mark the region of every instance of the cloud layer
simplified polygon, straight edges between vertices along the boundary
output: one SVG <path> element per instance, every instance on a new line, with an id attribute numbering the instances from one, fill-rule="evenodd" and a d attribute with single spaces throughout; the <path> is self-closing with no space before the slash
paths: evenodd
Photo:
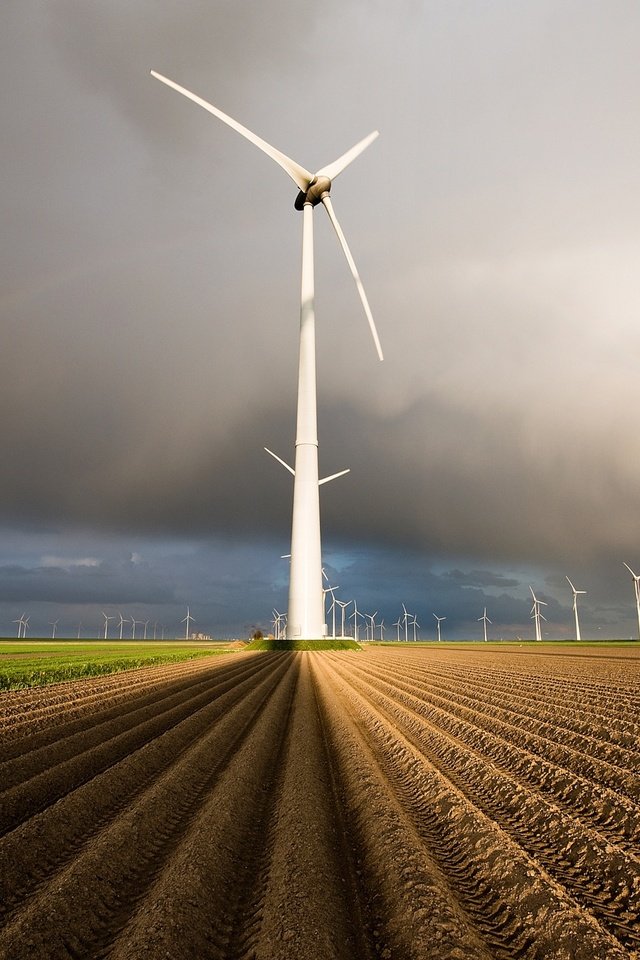
<path id="1" fill-rule="evenodd" d="M 85 5 L 29 1 L 6 12 L 0 61 L 3 77 L 2 287 L 0 522 L 10 529 L 94 530 L 99 537 L 141 538 L 174 541 L 286 544 L 290 510 L 290 479 L 261 450 L 265 444 L 289 459 L 295 420 L 300 224 L 287 176 L 223 125 L 148 76 L 154 67 L 211 100 L 305 165 L 320 167 L 376 126 L 382 137 L 334 184 L 333 199 L 372 302 L 387 360 L 378 365 L 349 273 L 327 223 L 316 217 L 319 402 L 322 472 L 351 467 L 352 475 L 323 490 L 324 541 L 338 551 L 347 543 L 381 557 L 421 556 L 477 576 L 475 584 L 455 580 L 457 610 L 466 610 L 459 590 L 484 590 L 494 576 L 514 595 L 509 569 L 536 569 L 540 582 L 566 569 L 614 581 L 622 559 L 636 562 L 640 475 L 637 405 L 640 154 L 634 93 L 640 82 L 640 12 L 626 4 L 532 3 L 524 10 L 498 1 L 478 7 L 403 3 L 390 10 L 365 3 L 252 5 L 190 1 L 175 12 L 152 3 Z M 101 561 L 95 569 L 42 564 L 42 601 L 48 599 L 45 571 L 81 597 L 93 574 L 120 591 Z M 8 601 L 25 596 L 19 574 L 5 569 L 0 587 Z M 175 575 L 155 584 L 167 596 L 177 596 Z"/>

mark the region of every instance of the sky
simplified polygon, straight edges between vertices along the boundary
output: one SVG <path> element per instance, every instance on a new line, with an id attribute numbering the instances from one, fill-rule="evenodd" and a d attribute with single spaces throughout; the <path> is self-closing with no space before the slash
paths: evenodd
<path id="1" fill-rule="evenodd" d="M 319 441 L 322 475 L 350 467 L 351 474 L 321 489 L 323 562 L 338 595 L 385 619 L 388 638 L 404 602 L 428 639 L 441 615 L 443 638 L 480 637 L 485 606 L 494 636 L 533 638 L 529 584 L 546 603 L 545 635 L 572 637 L 570 578 L 580 590 L 582 635 L 591 638 L 637 636 L 633 583 L 622 561 L 640 572 L 639 286 L 640 227 L 640 6 L 632 2 L 474 0 L 270 2 L 8 0 L 0 14 L 1 123 L 0 388 L 0 634 L 13 635 L 21 613 L 30 615 L 29 635 L 77 636 L 97 635 L 106 614 L 137 618 L 173 637 L 189 605 L 198 629 L 216 636 L 243 636 L 286 607 L 292 487 L 290 476 L 263 452 L 264 445 L 291 461 L 295 428 L 301 217 L 293 207 L 297 190 L 281 169 L 222 123 L 150 76 L 153 68 L 208 100 L 309 169 L 320 169 L 375 128 L 381 135 L 335 182 L 331 196 L 367 291 L 386 357 L 378 362 L 353 281 L 322 209 L 315 218 Z"/>

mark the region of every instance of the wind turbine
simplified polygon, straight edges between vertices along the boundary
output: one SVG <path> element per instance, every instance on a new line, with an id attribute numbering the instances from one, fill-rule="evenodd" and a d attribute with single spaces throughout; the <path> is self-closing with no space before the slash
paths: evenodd
<path id="1" fill-rule="evenodd" d="M 363 615 L 361 613 L 357 607 L 357 603 L 354 599 L 353 603 L 354 607 L 354 613 L 348 619 L 354 619 L 354 638 L 357 643 L 358 639 L 358 617 Z"/>
<path id="2" fill-rule="evenodd" d="M 437 622 L 437 639 L 439 643 L 441 640 L 441 625 L 440 627 L 441 622 L 447 619 L 446 617 L 439 617 L 434 614 L 433 615 Z"/>
<path id="3" fill-rule="evenodd" d="M 375 640 L 375 617 L 378 613 L 377 609 L 373 615 L 365 614 L 366 619 L 370 620 L 371 628 L 371 641 Z M 369 627 L 366 627 L 367 639 L 369 635 Z"/>
<path id="4" fill-rule="evenodd" d="M 17 637 L 18 639 L 22 638 L 23 634 L 24 621 L 25 613 L 23 613 L 20 618 L 11 622 L 18 624 L 18 630 Z"/>
<path id="5" fill-rule="evenodd" d="M 405 642 L 408 642 L 408 621 L 409 615 L 406 606 L 402 603 L 404 613 L 403 618 L 405 633 Z"/>
<path id="6" fill-rule="evenodd" d="M 397 642 L 400 642 L 400 635 L 401 617 L 399 616 L 398 620 L 394 622 L 393 623 L 392 625 L 397 627 Z"/>
<path id="7" fill-rule="evenodd" d="M 567 575 L 566 578 L 573 592 L 573 610 L 575 619 L 576 641 L 580 643 L 581 637 L 578 613 L 577 596 L 581 594 L 586 594 L 586 591 L 582 590 L 577 590 Z"/>
<path id="8" fill-rule="evenodd" d="M 417 620 L 417 619 L 416 615 L 412 615 L 413 637 L 414 642 L 417 642 L 417 629 L 420 625 Z"/>
<path id="9" fill-rule="evenodd" d="M 115 619 L 115 616 L 108 616 L 102 611 L 102 615 L 105 621 L 104 628 L 104 640 L 108 639 L 108 624 L 110 620 Z"/>
<path id="10" fill-rule="evenodd" d="M 22 622 L 23 630 L 22 637 L 26 639 L 26 635 L 30 617 L 25 617 L 24 613 L 22 616 Z"/>
<path id="11" fill-rule="evenodd" d="M 381 642 L 383 641 L 384 627 L 384 620 L 381 620 L 380 625 L 379 623 L 380 631 L 380 638 Z"/>
<path id="12" fill-rule="evenodd" d="M 535 622 L 536 641 L 540 643 L 542 639 L 540 623 L 541 619 L 546 621 L 546 619 L 540 610 L 540 605 L 547 605 L 545 601 L 538 600 L 531 586 L 530 586 L 533 602 L 531 614 Z"/>
<path id="13" fill-rule="evenodd" d="M 180 622 L 186 622 L 186 632 L 185 639 L 187 640 L 189 639 L 190 625 L 190 621 L 196 622 L 194 618 L 190 614 L 190 609 L 187 605 L 187 616 Z"/>
<path id="14" fill-rule="evenodd" d="M 325 579 L 327 583 L 327 587 L 323 589 L 323 599 L 327 594 L 331 594 L 332 602 L 330 608 L 329 608 L 332 613 L 332 638 L 335 639 L 335 609 L 336 603 L 335 590 L 339 589 L 339 585 L 333 586 L 330 585 L 329 579 L 323 567 L 322 569 L 322 575 Z M 323 616 L 325 615 L 323 607 Z"/>
<path id="15" fill-rule="evenodd" d="M 484 642 L 487 642 L 487 624 L 493 623 L 488 617 L 486 608 L 485 606 L 482 618 L 477 618 L 479 623 L 481 621 L 483 622 Z"/>
<path id="16" fill-rule="evenodd" d="M 214 115 L 252 143 L 283 168 L 299 189 L 294 208 L 303 211 L 302 268 L 297 416 L 295 448 L 295 469 L 276 457 L 294 476 L 290 577 L 287 630 L 287 638 L 314 639 L 324 637 L 325 629 L 322 588 L 319 484 L 333 478 L 319 480 L 318 463 L 315 338 L 313 227 L 313 208 L 323 203 L 347 261 L 361 300 L 379 358 L 383 359 L 380 343 L 367 298 L 353 258 L 332 206 L 330 195 L 333 180 L 368 147 L 379 134 L 374 131 L 333 162 L 313 174 L 214 106 L 166 77 L 151 70 L 153 76 Z"/>
<path id="17" fill-rule="evenodd" d="M 345 638 L 345 610 L 351 603 L 351 601 L 344 601 L 336 600 L 337 604 L 341 607 L 341 637 Z"/>
<path id="18" fill-rule="evenodd" d="M 623 562 L 625 567 L 626 567 L 633 577 L 636 603 L 637 616 L 638 620 L 639 637 L 640 639 L 640 575 L 636 575 L 627 563 Z"/>
<path id="19" fill-rule="evenodd" d="M 122 614 L 119 611 L 119 639 L 122 640 L 123 638 L 123 624 L 129 622 L 128 619 L 123 618 Z"/>
<path id="20" fill-rule="evenodd" d="M 143 622 L 144 626 L 144 631 L 143 640 L 145 640 L 146 642 L 147 636 L 148 625 L 150 621 L 150 620 L 148 620 Z"/>
<path id="21" fill-rule="evenodd" d="M 50 622 L 49 623 L 52 627 L 52 639 L 55 639 L 56 629 L 57 625 L 59 621 L 59 617 L 56 621 Z"/>

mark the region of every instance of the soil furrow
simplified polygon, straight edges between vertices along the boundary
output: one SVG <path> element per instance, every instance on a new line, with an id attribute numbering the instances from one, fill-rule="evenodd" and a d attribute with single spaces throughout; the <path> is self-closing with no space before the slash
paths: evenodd
<path id="1" fill-rule="evenodd" d="M 226 667 L 231 663 L 238 660 L 237 656 L 227 655 L 223 657 L 202 658 L 170 664 L 138 668 L 98 677 L 68 681 L 20 691 L 14 694 L 7 692 L 0 693 L 0 740 L 2 744 L 3 756 L 12 740 L 34 735 L 37 730 L 49 731 L 59 724 L 65 725 L 70 718 L 80 717 L 102 707 L 109 700 L 116 702 L 127 699 L 138 690 L 141 694 L 194 674 Z"/>
<path id="2" fill-rule="evenodd" d="M 349 867 L 351 859 L 336 819 L 336 803 L 310 667 L 311 654 L 301 654 L 300 677 L 290 723 L 290 738 L 284 760 L 282 786 L 273 815 L 268 861 L 261 877 L 257 877 L 253 894 L 242 906 L 238 947 L 228 953 L 239 960 L 289 960 L 293 955 L 299 960 L 366 960 L 373 955 L 369 936 L 363 924 L 358 892 L 354 887 Z"/>
<path id="3" fill-rule="evenodd" d="M 593 831 L 571 819 L 507 775 L 493 767 L 482 763 L 482 757 L 454 738 L 431 726 L 370 686 L 366 688 L 357 680 L 355 686 L 377 710 L 398 728 L 411 744 L 473 803 L 504 829 L 565 888 L 577 902 L 589 907 L 605 928 L 629 948 L 640 943 L 636 928 L 640 915 L 640 861 L 615 848 Z M 597 897 L 590 891 L 598 884 Z M 353 684 L 353 669 L 348 676 Z"/>
<path id="4" fill-rule="evenodd" d="M 345 679 L 335 672 L 335 664 L 325 663 L 332 671 L 345 706 L 359 718 L 360 728 L 423 841 L 471 916 L 498 955 L 511 956 L 514 936 L 520 940 L 519 956 L 571 957 L 577 960 L 609 960 L 627 955 L 623 948 L 588 915 L 577 909 L 534 859 L 526 856 L 518 845 L 477 809 L 415 750 L 395 727 Z M 486 918 L 492 910 L 500 922 L 486 930 Z"/>
<path id="5" fill-rule="evenodd" d="M 26 958 L 88 957 L 93 955 L 123 927 L 136 901 L 151 884 L 189 827 L 207 795 L 242 742 L 247 737 L 290 665 L 290 661 L 271 658 L 269 674 L 257 682 L 235 709 L 226 715 L 139 798 L 137 802 L 89 843 L 78 858 L 24 906 L 0 936 L 0 947 Z"/>
<path id="6" fill-rule="evenodd" d="M 497 704 L 485 700 L 478 696 L 475 677 L 472 691 L 468 685 L 463 689 L 452 683 L 434 684 L 430 677 L 426 688 L 449 702 L 453 702 L 462 709 L 467 708 L 498 723 L 505 723 L 507 727 L 518 730 L 520 736 L 534 734 L 559 745 L 563 744 L 573 751 L 593 759 L 593 765 L 596 770 L 599 762 L 606 765 L 605 769 L 613 776 L 619 775 L 616 767 L 626 772 L 634 768 L 639 769 L 640 755 L 637 749 L 638 724 L 627 727 L 628 738 L 634 742 L 632 749 L 597 738 L 593 733 L 589 736 L 558 723 L 556 708 L 553 704 L 553 723 L 543 717 L 539 710 L 537 715 L 520 710 L 517 701 L 512 703 L 503 690 L 501 697 L 496 693 Z M 640 780 L 632 780 L 629 789 L 639 788 Z M 584 714 L 584 702 L 579 711 Z M 561 699 L 567 698 L 565 690 Z M 614 720 L 610 716 L 609 724 Z"/>
<path id="7" fill-rule="evenodd" d="M 211 698 L 212 692 L 205 683 L 205 689 L 192 698 L 189 691 L 181 698 L 182 702 L 163 713 L 157 714 L 152 707 L 146 709 L 147 718 L 132 728 L 113 736 L 106 742 L 102 742 L 31 778 L 3 792 L 1 796 L 2 805 L 0 809 L 0 835 L 5 834 L 68 793 L 94 777 L 123 757 L 136 750 L 207 703 Z M 221 691 L 234 683 L 232 679 L 220 685 Z"/>
<path id="8" fill-rule="evenodd" d="M 512 739 L 506 740 L 502 729 L 499 734 L 458 717 L 430 701 L 424 690 L 414 684 L 396 679 L 390 683 L 388 677 L 375 671 L 357 668 L 357 675 L 371 679 L 390 699 L 401 702 L 435 729 L 445 731 L 465 744 L 485 760 L 489 760 L 505 773 L 516 778 L 522 785 L 550 798 L 570 813 L 627 850 L 636 854 L 640 851 L 640 810 L 636 804 L 607 787 L 596 784 L 538 755 L 529 752 Z"/>
<path id="9" fill-rule="evenodd" d="M 243 677 L 228 683 L 228 689 L 222 690 L 218 686 L 214 700 L 136 751 L 128 755 L 42 812 L 25 822 L 0 840 L 0 918 L 10 911 L 27 895 L 31 895 L 48 880 L 52 873 L 74 858 L 85 843 L 101 830 L 187 750 L 198 737 L 205 735 L 212 725 L 239 702 L 270 665 L 255 659 Z"/>
<path id="10" fill-rule="evenodd" d="M 262 860 L 272 814 L 282 777 L 282 758 L 290 738 L 288 722 L 297 683 L 299 660 L 285 654 L 287 671 L 261 716 L 221 774 L 183 839 L 145 894 L 117 938 L 98 952 L 98 956 L 131 960 L 152 955 L 190 958 L 234 956 L 238 927 L 247 922 L 243 905 L 251 889 L 257 885 L 257 866 Z"/>
<path id="11" fill-rule="evenodd" d="M 190 701 L 194 702 L 200 692 L 209 692 L 246 671 L 248 665 L 240 663 L 230 671 L 218 671 L 192 676 L 176 684 L 172 683 L 166 688 L 158 688 L 144 697 L 126 701 L 70 724 L 71 729 L 58 729 L 56 738 L 42 745 L 35 746 L 30 739 L 23 743 L 20 755 L 0 765 L 0 781 L 6 790 L 88 751 L 95 745 L 107 742 L 118 735 L 136 727 L 151 714 L 157 716 Z"/>

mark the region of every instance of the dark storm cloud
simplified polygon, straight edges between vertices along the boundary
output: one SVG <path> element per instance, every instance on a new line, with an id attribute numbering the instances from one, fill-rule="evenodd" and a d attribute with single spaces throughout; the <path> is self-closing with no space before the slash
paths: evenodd
<path id="1" fill-rule="evenodd" d="M 444 576 L 448 577 L 462 587 L 476 587 L 480 588 L 495 587 L 504 587 L 502 588 L 517 586 L 519 581 L 512 578 L 508 578 L 501 574 L 492 573 L 491 571 L 479 570 L 474 570 L 467 572 L 456 569 L 447 572 Z"/>
<path id="2" fill-rule="evenodd" d="M 388 556 L 449 557 L 448 576 L 420 567 L 423 591 L 434 575 L 439 595 L 473 622 L 472 605 L 493 597 L 515 621 L 524 617 L 517 564 L 584 577 L 595 623 L 625 605 L 621 560 L 635 564 L 640 494 L 640 442 L 636 428 L 639 294 L 640 150 L 632 91 L 640 84 L 640 12 L 626 4 L 532 3 L 523 8 L 497 2 L 461 9 L 448 5 L 295 4 L 74 4 L 27 1 L 4 10 L 1 37 L 3 143 L 0 395 L 2 405 L 0 519 L 4 524 L 96 529 L 103 535 L 239 539 L 244 544 L 288 541 L 291 478 L 262 452 L 264 444 L 291 460 L 294 426 L 300 223 L 287 176 L 222 125 L 148 76 L 152 66 L 208 97 L 306 165 L 326 163 L 377 125 L 382 137 L 335 183 L 333 198 L 374 308 L 387 360 L 378 366 L 349 274 L 327 224 L 317 217 L 318 351 L 321 473 L 351 467 L 352 474 L 321 490 L 325 544 L 352 542 Z M 126 587 L 102 560 L 97 568 L 7 575 L 5 597 L 36 577 L 41 595 L 72 580 L 83 597 L 99 571 L 117 589 Z M 174 596 L 175 578 L 156 567 L 162 590 Z M 553 615 L 566 618 L 566 597 Z M 258 589 L 273 604 L 266 581 Z"/>

